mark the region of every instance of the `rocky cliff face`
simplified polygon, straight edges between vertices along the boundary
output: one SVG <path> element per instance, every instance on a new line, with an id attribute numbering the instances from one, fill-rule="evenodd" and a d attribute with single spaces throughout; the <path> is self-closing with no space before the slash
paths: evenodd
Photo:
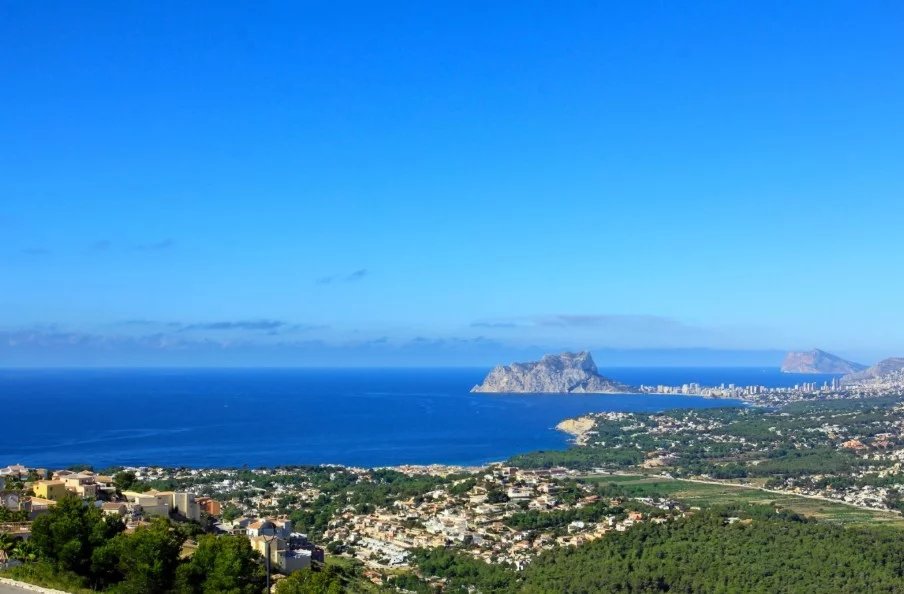
<path id="1" fill-rule="evenodd" d="M 846 374 L 858 372 L 866 369 L 865 365 L 849 361 L 827 352 L 817 349 L 804 352 L 788 352 L 782 364 L 781 371 L 787 373 L 815 374 L 820 373 L 833 373 Z"/>
<path id="2" fill-rule="evenodd" d="M 545 355 L 540 361 L 497 366 L 489 373 L 481 384 L 472 388 L 471 392 L 496 393 L 623 393 L 636 391 L 631 387 L 611 380 L 600 375 L 589 352 L 563 353 L 559 355 Z"/>
<path id="3" fill-rule="evenodd" d="M 904 371 L 904 357 L 886 358 L 875 365 L 857 373 L 852 373 L 844 377 L 843 381 L 847 383 L 856 382 L 867 381 L 881 378 Z"/>

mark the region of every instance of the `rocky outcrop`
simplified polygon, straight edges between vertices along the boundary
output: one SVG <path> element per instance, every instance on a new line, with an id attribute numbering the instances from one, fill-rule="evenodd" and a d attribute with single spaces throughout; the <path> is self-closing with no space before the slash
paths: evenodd
<path id="1" fill-rule="evenodd" d="M 843 382 L 850 383 L 881 379 L 884 377 L 904 372 L 904 357 L 886 358 L 875 365 L 857 373 L 852 373 L 847 375 L 843 378 Z"/>
<path id="2" fill-rule="evenodd" d="M 565 353 L 557 355 L 545 355 L 540 361 L 497 366 L 489 373 L 481 384 L 474 387 L 470 392 L 497 393 L 618 393 L 635 392 L 633 388 L 606 378 L 600 375 L 589 352 Z"/>
<path id="3" fill-rule="evenodd" d="M 827 352 L 817 349 L 805 352 L 795 351 L 787 353 L 780 370 L 785 373 L 814 374 L 848 374 L 865 370 L 867 366 L 846 360 Z"/>
<path id="4" fill-rule="evenodd" d="M 574 419 L 567 419 L 562 421 L 556 425 L 556 429 L 573 436 L 573 442 L 577 445 L 586 445 L 588 440 L 591 435 L 596 433 L 596 420 L 591 416 L 585 416 Z"/>

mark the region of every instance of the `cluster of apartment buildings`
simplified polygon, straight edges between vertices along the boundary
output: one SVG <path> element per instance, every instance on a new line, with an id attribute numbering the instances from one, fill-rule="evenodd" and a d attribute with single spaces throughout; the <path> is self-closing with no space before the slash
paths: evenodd
<path id="1" fill-rule="evenodd" d="M 89 471 L 30 469 L 21 465 L 13 465 L 0 469 L 0 504 L 10 510 L 25 511 L 31 519 L 48 510 L 65 496 L 75 496 L 98 507 L 106 514 L 119 516 L 125 521 L 128 528 L 133 528 L 149 517 L 169 517 L 200 522 L 203 511 L 215 517 L 220 514 L 220 503 L 209 498 L 196 498 L 192 493 L 169 491 L 128 491 L 118 492 L 112 476 L 99 474 Z M 14 492 L 3 490 L 6 481 L 11 479 L 22 482 L 23 488 Z"/>
<path id="2" fill-rule="evenodd" d="M 113 477 L 86 471 L 31 469 L 21 465 L 12 465 L 0 469 L 0 505 L 14 511 L 26 511 L 28 519 L 33 519 L 48 510 L 64 497 L 75 496 L 99 508 L 105 514 L 122 518 L 128 529 L 133 529 L 152 517 L 201 522 L 203 513 L 217 519 L 222 513 L 222 504 L 214 498 L 198 496 L 187 491 L 133 490 L 117 491 Z M 285 519 L 242 517 L 227 523 L 217 523 L 216 527 L 223 532 L 247 536 L 253 549 L 271 562 L 273 569 L 287 573 L 311 567 L 312 561 L 324 561 L 324 550 L 309 542 L 305 535 L 293 532 L 291 520 Z M 28 522 L 16 525 L 16 537 L 29 538 Z M 22 489 L 6 491 L 7 482 L 22 483 Z M 32 494 L 23 497 L 23 492 Z"/>
<path id="3" fill-rule="evenodd" d="M 758 405 L 772 406 L 813 399 L 862 398 L 900 394 L 904 387 L 904 369 L 878 377 L 852 382 L 844 382 L 839 378 L 834 378 L 821 384 L 814 382 L 806 382 L 792 386 L 770 387 L 759 385 L 751 385 L 721 384 L 717 386 L 707 386 L 693 382 L 680 385 L 641 385 L 639 388 L 642 393 L 695 395 L 704 397 L 740 399 Z"/>

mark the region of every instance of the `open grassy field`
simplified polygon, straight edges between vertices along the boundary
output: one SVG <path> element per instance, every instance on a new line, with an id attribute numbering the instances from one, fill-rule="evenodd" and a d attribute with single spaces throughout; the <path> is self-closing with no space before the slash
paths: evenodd
<path id="1" fill-rule="evenodd" d="M 871 525 L 882 524 L 904 529 L 904 517 L 894 513 L 869 510 L 832 502 L 793 495 L 767 492 L 758 489 L 728 484 L 705 484 L 660 477 L 637 475 L 605 475 L 588 477 L 587 480 L 603 483 L 615 483 L 638 496 L 655 495 L 666 495 L 695 506 L 705 507 L 714 505 L 744 502 L 744 503 L 777 505 L 801 514 L 819 519 L 851 525 Z"/>

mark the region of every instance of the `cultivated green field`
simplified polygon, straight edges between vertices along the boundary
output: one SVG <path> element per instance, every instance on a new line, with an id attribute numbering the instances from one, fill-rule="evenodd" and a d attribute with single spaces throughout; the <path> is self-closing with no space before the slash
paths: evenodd
<path id="1" fill-rule="evenodd" d="M 743 503 L 777 505 L 801 514 L 819 519 L 851 525 L 871 525 L 882 524 L 904 529 L 904 517 L 894 513 L 868 510 L 832 502 L 792 495 L 771 493 L 754 488 L 724 484 L 719 485 L 698 483 L 681 480 L 639 475 L 605 475 L 586 477 L 590 481 L 604 483 L 614 483 L 629 490 L 637 496 L 656 495 L 666 495 L 695 506 L 703 507 L 722 504 Z"/>

